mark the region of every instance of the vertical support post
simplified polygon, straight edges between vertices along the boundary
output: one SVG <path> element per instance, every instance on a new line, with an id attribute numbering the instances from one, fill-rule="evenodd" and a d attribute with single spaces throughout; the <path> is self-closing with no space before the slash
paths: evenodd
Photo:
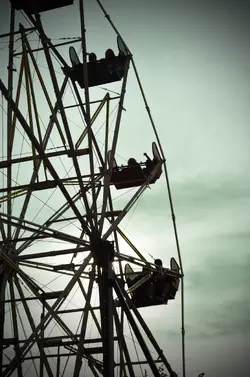
<path id="1" fill-rule="evenodd" d="M 114 276 L 112 268 L 112 264 L 114 251 L 113 246 L 110 242 L 106 241 L 101 241 L 101 250 L 97 250 L 102 259 L 101 267 L 99 267 L 99 284 L 100 306 L 101 323 L 102 327 L 103 351 L 103 377 L 114 377 L 114 346 L 113 323 L 113 314 L 114 316 L 113 307 L 113 290 Z"/>
<path id="2" fill-rule="evenodd" d="M 92 182 L 91 186 L 93 201 L 93 207 L 94 205 L 93 213 L 97 213 L 96 199 L 95 196 L 94 173 L 94 167 L 93 152 L 92 143 L 91 122 L 90 103 L 89 90 L 88 79 L 87 62 L 86 39 L 85 35 L 86 35 L 83 0 L 79 0 L 80 19 L 81 27 L 82 50 L 83 66 L 84 87 L 85 93 L 86 111 L 86 115 L 85 120 L 87 124 L 88 133 L 89 155 L 90 164 L 91 182 Z M 97 229 L 97 218 L 92 218 L 95 222 L 95 226 Z"/>
<path id="3" fill-rule="evenodd" d="M 44 373 L 44 325 L 43 323 L 41 330 L 41 347 L 43 351 L 41 354 L 40 360 L 40 364 L 39 377 L 43 377 Z M 41 322 L 43 321 L 45 312 L 44 301 L 43 301 L 42 305 Z"/>
<path id="4" fill-rule="evenodd" d="M 10 27 L 9 48 L 8 72 L 8 96 L 10 100 L 12 99 L 13 91 L 13 59 L 14 37 L 15 11 L 13 5 L 11 5 Z M 8 101 L 7 112 L 7 159 L 11 161 L 12 151 L 12 139 L 11 135 L 12 131 L 12 109 L 11 102 L 12 101 Z M 11 196 L 11 192 L 10 187 L 11 189 L 12 169 L 12 165 L 10 164 L 7 169 L 7 186 L 8 190 L 7 193 L 8 197 L 7 204 L 7 212 L 8 216 L 11 216 L 11 210 L 12 203 Z M 7 238 L 11 240 L 11 224 L 7 224 Z"/>

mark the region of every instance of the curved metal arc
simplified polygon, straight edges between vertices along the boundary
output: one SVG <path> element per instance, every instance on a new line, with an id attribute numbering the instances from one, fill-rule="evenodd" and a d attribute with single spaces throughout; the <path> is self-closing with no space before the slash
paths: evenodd
<path id="1" fill-rule="evenodd" d="M 164 155 L 159 138 L 147 101 L 144 92 L 136 67 L 131 53 L 132 63 L 136 76 L 143 98 L 154 132 L 164 160 L 164 168 L 167 186 L 169 196 L 170 204 L 172 215 L 174 230 L 176 242 L 178 257 L 180 265 L 182 275 L 184 276 L 182 261 L 180 249 L 178 236 L 174 213 L 172 197 L 170 187 L 167 169 Z M 182 357 L 183 373 L 183 377 L 186 377 L 186 373 L 185 350 L 185 331 L 184 326 L 185 328 L 184 311 L 184 284 L 182 279 L 181 289 L 181 293 L 182 299 L 181 297 L 182 307 Z M 121 37 L 121 35 L 103 6 L 100 0 L 96 0 L 108 21 L 118 36 Z"/>
<path id="2" fill-rule="evenodd" d="M 169 199 L 171 213 L 172 217 L 174 232 L 176 244 L 177 253 L 180 266 L 181 274 L 184 277 L 184 272 L 183 268 L 181 252 L 179 243 L 178 230 L 177 232 L 176 217 L 174 211 L 173 201 L 172 196 L 167 168 L 166 161 L 164 154 L 158 134 L 149 108 L 139 76 L 138 72 L 135 65 L 133 58 L 132 59 L 132 63 L 137 79 L 143 98 L 151 123 L 157 141 L 162 155 L 163 161 L 163 165 L 164 169 L 167 188 Z M 184 278 L 182 278 L 181 281 L 181 320 L 182 326 L 181 324 L 182 340 L 182 367 L 183 377 L 186 377 L 186 367 L 185 344 L 185 326 L 184 303 Z"/>

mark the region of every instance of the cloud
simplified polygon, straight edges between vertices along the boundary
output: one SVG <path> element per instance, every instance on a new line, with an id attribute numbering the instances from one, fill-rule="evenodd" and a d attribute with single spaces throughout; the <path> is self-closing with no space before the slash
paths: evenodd
<path id="1" fill-rule="evenodd" d="M 193 269 L 191 267 L 186 274 L 185 284 L 186 296 L 186 304 L 188 336 L 195 338 L 207 338 L 222 336 L 227 336 L 233 334 L 242 334 L 242 336 L 250 331 L 250 304 L 249 299 L 250 259 L 249 255 L 240 255 L 236 252 L 234 255 L 229 253 L 228 258 L 218 253 L 217 257 L 211 256 L 206 256 L 200 266 Z M 250 233 L 245 237 L 250 241 Z"/>
<path id="2" fill-rule="evenodd" d="M 247 201 L 250 207 L 250 180 L 247 180 L 244 175 L 238 174 L 239 175 L 221 174 L 214 174 L 203 172 L 204 173 L 197 176 L 187 176 L 183 175 L 183 177 L 172 181 L 171 185 L 174 204 L 179 211 L 186 209 L 194 211 L 203 211 L 209 209 L 219 209 L 228 205 L 233 206 L 243 201 Z M 151 192 L 145 194 L 145 198 L 142 200 L 138 210 L 144 213 L 155 214 L 155 215 L 161 213 L 168 205 L 167 200 L 167 192 L 164 186 L 162 177 L 160 190 L 153 187 Z"/>

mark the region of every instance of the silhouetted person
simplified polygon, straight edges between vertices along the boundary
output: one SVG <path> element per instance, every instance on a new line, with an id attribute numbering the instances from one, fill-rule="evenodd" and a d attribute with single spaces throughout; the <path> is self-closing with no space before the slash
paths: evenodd
<path id="1" fill-rule="evenodd" d="M 154 264 L 156 264 L 154 265 L 158 267 L 156 267 L 159 271 L 159 267 L 163 268 L 162 267 L 162 260 L 160 259 L 155 259 Z"/>
<path id="2" fill-rule="evenodd" d="M 129 158 L 128 162 L 128 166 L 130 167 L 135 166 L 140 166 L 140 164 L 136 161 L 137 160 L 133 158 Z"/>
<path id="3" fill-rule="evenodd" d="M 93 52 L 89 54 L 89 62 L 96 62 L 97 61 L 97 57 L 95 53 L 94 54 Z"/>
<path id="4" fill-rule="evenodd" d="M 107 49 L 105 53 L 105 58 L 108 59 L 113 59 L 115 56 L 114 51 L 111 49 Z"/>

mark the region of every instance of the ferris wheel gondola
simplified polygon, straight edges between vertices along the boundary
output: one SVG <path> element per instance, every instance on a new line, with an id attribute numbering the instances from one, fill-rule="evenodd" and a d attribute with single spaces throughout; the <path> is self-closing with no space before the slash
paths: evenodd
<path id="1" fill-rule="evenodd" d="M 129 55 L 124 51 L 126 51 L 121 41 L 118 35 L 117 41 L 119 53 L 116 57 L 112 49 L 107 49 L 104 57 L 98 60 L 95 53 L 89 53 L 89 62 L 87 63 L 88 85 L 90 87 L 101 85 L 108 84 L 121 80 L 124 76 L 126 64 Z M 81 63 L 73 46 L 71 46 L 69 50 L 69 54 L 71 62 L 72 68 L 63 68 L 64 73 L 70 77 L 70 78 L 78 83 L 81 88 L 85 88 L 84 79 L 84 75 L 83 64 Z"/>

